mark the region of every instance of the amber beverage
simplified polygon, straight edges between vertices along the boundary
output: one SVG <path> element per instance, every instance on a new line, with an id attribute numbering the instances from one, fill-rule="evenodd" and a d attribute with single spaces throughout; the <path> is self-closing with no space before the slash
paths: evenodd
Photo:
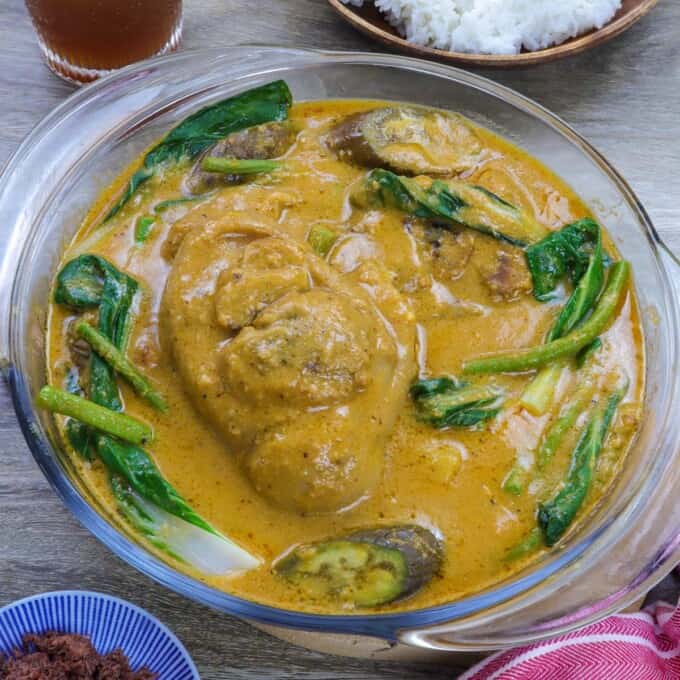
<path id="1" fill-rule="evenodd" d="M 180 43 L 182 24 L 182 0 L 26 0 L 26 5 L 36 29 L 40 46 L 50 68 L 63 78 L 78 83 L 89 82 L 112 70 L 143 59 L 175 49 Z"/>

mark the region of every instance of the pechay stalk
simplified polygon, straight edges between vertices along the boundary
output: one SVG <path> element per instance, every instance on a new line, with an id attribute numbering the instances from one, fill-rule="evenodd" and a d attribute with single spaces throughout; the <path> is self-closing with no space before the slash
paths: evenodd
<path id="1" fill-rule="evenodd" d="M 572 400 L 565 405 L 556 419 L 549 427 L 537 452 L 537 465 L 539 469 L 544 470 L 553 458 L 564 438 L 574 425 L 579 417 L 587 407 L 593 396 L 595 386 L 590 378 L 586 380 L 577 391 Z"/>
<path id="2" fill-rule="evenodd" d="M 336 232 L 322 225 L 313 225 L 309 231 L 307 237 L 307 241 L 318 256 L 325 257 L 331 249 L 337 240 L 339 236 Z"/>
<path id="3" fill-rule="evenodd" d="M 529 384 L 521 395 L 519 402 L 521 406 L 532 414 L 538 416 L 544 415 L 551 406 L 557 386 L 561 377 L 564 367 L 560 362 L 544 367 L 539 372 Z"/>
<path id="4" fill-rule="evenodd" d="M 596 464 L 615 413 L 628 388 L 627 380 L 625 385 L 609 396 L 605 407 L 595 411 L 585 428 L 573 453 L 571 467 L 563 486 L 553 498 L 539 506 L 538 519 L 546 545 L 554 546 L 569 528 L 585 501 L 595 472 Z"/>
<path id="5" fill-rule="evenodd" d="M 579 325 L 591 310 L 595 304 L 604 284 L 604 267 L 600 227 L 594 222 L 596 228 L 595 245 L 585 272 L 578 281 L 572 293 L 547 336 L 546 342 L 551 342 L 566 335 Z M 544 415 L 549 409 L 562 372 L 562 366 L 559 362 L 553 365 L 549 365 L 540 370 L 525 390 L 520 400 L 521 405 L 534 415 Z"/>

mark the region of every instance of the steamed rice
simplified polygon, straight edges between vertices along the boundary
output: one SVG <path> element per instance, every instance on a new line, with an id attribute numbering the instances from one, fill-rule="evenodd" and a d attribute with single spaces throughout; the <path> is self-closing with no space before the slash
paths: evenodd
<path id="1" fill-rule="evenodd" d="M 517 54 L 523 49 L 533 51 L 546 48 L 608 23 L 622 4 L 622 0 L 372 0 L 385 17 L 409 42 L 438 49 L 472 53 L 501 54 Z M 359 6 L 371 0 L 343 0 L 347 4 Z"/>

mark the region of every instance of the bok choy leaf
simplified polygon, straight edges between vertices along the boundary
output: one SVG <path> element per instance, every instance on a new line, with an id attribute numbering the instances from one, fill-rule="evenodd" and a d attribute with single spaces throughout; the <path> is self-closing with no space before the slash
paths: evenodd
<path id="1" fill-rule="evenodd" d="M 72 445 L 81 455 L 91 458 L 95 452 L 111 474 L 112 489 L 122 514 L 133 527 L 147 537 L 156 547 L 203 570 L 218 573 L 253 568 L 259 561 L 223 536 L 191 508 L 173 486 L 166 481 L 148 453 L 139 447 L 73 419 L 67 423 L 66 431 Z M 80 335 L 85 329 L 85 336 L 95 349 L 91 357 L 89 394 L 91 401 L 80 399 L 77 405 L 98 406 L 120 419 L 128 417 L 115 412 L 123 411 L 113 368 L 94 352 L 98 351 L 130 379 L 137 383 L 137 389 L 148 396 L 150 387 L 143 376 L 137 374 L 123 354 L 132 318 L 132 306 L 138 286 L 136 282 L 104 259 L 93 255 L 82 255 L 68 263 L 58 274 L 55 291 L 55 301 L 78 310 L 97 308 L 99 313 L 98 333 L 82 321 L 78 325 Z M 152 402 L 165 406 L 161 398 L 152 395 Z M 119 436 L 126 432 L 115 431 Z M 79 398 L 67 395 L 72 400 Z"/>
<path id="2" fill-rule="evenodd" d="M 548 237 L 542 242 L 527 250 L 527 257 L 534 281 L 534 291 L 538 285 L 545 285 L 545 280 L 536 266 L 531 269 L 531 262 L 558 262 L 552 257 L 557 257 L 558 252 L 564 253 L 565 243 L 573 245 L 573 233 L 581 233 L 579 229 L 588 229 L 588 235 L 595 239 L 586 270 L 577 280 L 571 279 L 576 286 L 548 334 L 546 342 L 557 340 L 570 332 L 584 320 L 594 307 L 603 288 L 605 276 L 601 232 L 599 225 L 591 220 L 584 220 L 584 225 L 574 231 L 574 224 L 568 226 Z M 520 400 L 521 405 L 535 415 L 543 415 L 549 408 L 563 368 L 558 363 L 544 367 L 526 388 Z M 563 257 L 561 261 L 565 271 L 570 267 Z M 544 246 L 548 249 L 540 256 L 535 256 Z M 578 271 L 572 267 L 572 276 L 578 276 Z M 553 253 L 549 258 L 546 252 Z M 585 253 L 579 253 L 579 258 Z"/>
<path id="3" fill-rule="evenodd" d="M 408 214 L 442 224 L 458 224 L 519 246 L 523 246 L 538 242 L 550 234 L 549 230 L 535 220 L 523 210 L 513 205 L 485 188 L 456 180 L 434 180 L 423 176 L 414 178 L 404 177 L 382 169 L 375 169 L 369 173 L 361 185 L 353 192 L 352 199 L 356 204 L 368 207 L 377 206 L 394 207 Z"/>
<path id="4" fill-rule="evenodd" d="M 216 573 L 254 568 L 260 563 L 257 559 L 222 535 L 191 508 L 181 495 L 165 479 L 149 455 L 141 448 L 117 441 L 107 435 L 99 435 L 96 441 L 97 452 L 112 475 L 112 489 L 124 515 L 132 525 L 152 540 L 154 545 L 201 569 Z"/>
<path id="5" fill-rule="evenodd" d="M 555 290 L 560 282 L 567 276 L 575 286 L 587 271 L 591 261 L 591 255 L 597 250 L 601 250 L 601 237 L 599 224 L 590 218 L 585 218 L 569 224 L 525 249 L 527 261 L 534 285 L 534 295 L 538 301 L 547 301 L 555 298 Z"/>
<path id="6" fill-rule="evenodd" d="M 628 389 L 628 381 L 607 398 L 605 407 L 599 409 L 591 416 L 573 453 L 571 466 L 563 487 L 554 497 L 539 507 L 538 520 L 546 545 L 552 546 L 564 535 L 582 506 L 590 487 L 596 463 L 618 406 Z"/>
<path id="7" fill-rule="evenodd" d="M 141 167 L 133 174 L 121 196 L 108 212 L 104 220 L 107 221 L 117 214 L 143 184 L 153 177 L 158 168 L 165 163 L 175 163 L 185 159 L 191 160 L 217 141 L 238 130 L 268 122 L 286 120 L 292 101 L 292 96 L 286 82 L 279 80 L 250 90 L 208 106 L 191 115 L 174 128 L 145 155 Z"/>
<path id="8" fill-rule="evenodd" d="M 502 395 L 496 388 L 469 384 L 450 377 L 419 380 L 411 386 L 410 394 L 415 404 L 418 418 L 438 429 L 449 427 L 470 427 L 497 416 L 502 402 Z"/>
<path id="9" fill-rule="evenodd" d="M 98 309 L 98 329 L 120 350 L 124 349 L 130 329 L 133 303 L 138 290 L 138 283 L 103 258 L 92 254 L 83 254 L 68 262 L 57 275 L 54 296 L 55 302 L 79 311 Z M 115 411 L 122 411 L 122 403 L 113 370 L 100 356 L 93 354 L 90 360 L 89 398 L 96 404 Z M 76 421 L 69 421 L 66 426 L 67 435 L 71 444 L 78 453 L 86 458 L 91 458 L 92 439 L 90 430 Z"/>
<path id="10" fill-rule="evenodd" d="M 145 498 L 134 491 L 121 477 L 114 475 L 111 479 L 111 487 L 119 510 L 128 523 L 147 539 L 154 546 L 177 560 L 191 565 L 206 573 L 215 574 L 252 569 L 259 565 L 259 560 L 216 531 L 197 530 L 194 525 L 169 513 L 149 502 Z"/>

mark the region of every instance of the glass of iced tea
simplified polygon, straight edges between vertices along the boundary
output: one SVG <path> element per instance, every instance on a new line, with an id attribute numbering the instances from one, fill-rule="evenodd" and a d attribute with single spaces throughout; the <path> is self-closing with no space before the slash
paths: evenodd
<path id="1" fill-rule="evenodd" d="M 40 47 L 50 68 L 61 77 L 75 83 L 89 82 L 115 69 L 140 60 L 176 49 L 181 40 L 182 22 L 182 0 L 26 0 L 26 5 L 37 32 Z"/>

